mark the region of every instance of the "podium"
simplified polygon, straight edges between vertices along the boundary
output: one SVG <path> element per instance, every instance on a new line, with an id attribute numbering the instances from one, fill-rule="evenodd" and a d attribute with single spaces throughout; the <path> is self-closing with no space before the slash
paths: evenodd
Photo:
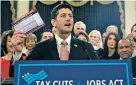
<path id="1" fill-rule="evenodd" d="M 100 85 L 97 83 L 102 83 L 106 85 L 133 85 L 133 82 L 136 83 L 136 79 L 134 77 L 134 81 L 132 78 L 132 74 L 131 63 L 130 61 L 110 60 L 97 60 L 99 61 L 92 60 L 94 61 L 88 60 L 85 60 L 81 61 L 20 61 L 16 62 L 14 76 L 14 85 L 46 85 L 47 83 L 50 85 Z"/>
<path id="2" fill-rule="evenodd" d="M 6 79 L 0 84 L 3 85 L 13 85 L 13 78 L 8 79 L 10 78 Z M 136 78 L 133 78 L 133 84 L 136 84 Z"/>

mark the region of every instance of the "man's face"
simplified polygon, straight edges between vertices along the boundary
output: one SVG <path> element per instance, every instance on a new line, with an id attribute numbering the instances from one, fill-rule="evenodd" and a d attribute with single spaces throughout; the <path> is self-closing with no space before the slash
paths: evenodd
<path id="1" fill-rule="evenodd" d="M 63 8 L 58 10 L 58 14 L 56 18 L 57 19 L 52 19 L 52 22 L 53 26 L 57 28 L 58 32 L 62 34 L 63 32 L 63 34 L 67 33 L 71 33 L 73 26 L 73 15 L 71 10 L 67 8 Z"/>
<path id="2" fill-rule="evenodd" d="M 41 40 L 42 41 L 50 39 L 52 36 L 53 38 L 53 34 L 50 32 L 44 32 Z"/>
<path id="3" fill-rule="evenodd" d="M 132 31 L 132 33 L 131 33 L 134 40 L 136 40 L 136 26 L 135 26 Z"/>
<path id="4" fill-rule="evenodd" d="M 103 32 L 102 39 L 103 37 L 103 42 L 104 42 L 107 35 L 106 31 L 104 34 Z"/>
<path id="5" fill-rule="evenodd" d="M 76 35 L 77 35 L 81 32 L 85 33 L 85 28 L 83 24 L 78 23 L 74 29 L 75 36 Z"/>
<path id="6" fill-rule="evenodd" d="M 106 32 L 109 33 L 116 33 L 117 35 L 117 31 L 116 28 L 112 27 L 109 28 L 109 30 L 108 28 Z"/>
<path id="7" fill-rule="evenodd" d="M 122 59 L 126 59 L 130 57 L 132 54 L 132 50 L 131 43 L 127 40 L 121 40 L 120 42 L 119 40 L 118 47 L 118 52 L 120 56 Z"/>

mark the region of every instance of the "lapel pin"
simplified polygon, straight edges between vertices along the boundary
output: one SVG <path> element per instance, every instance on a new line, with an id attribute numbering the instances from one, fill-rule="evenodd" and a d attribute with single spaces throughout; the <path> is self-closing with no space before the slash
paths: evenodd
<path id="1" fill-rule="evenodd" d="M 76 43 L 74 46 L 77 47 Z"/>

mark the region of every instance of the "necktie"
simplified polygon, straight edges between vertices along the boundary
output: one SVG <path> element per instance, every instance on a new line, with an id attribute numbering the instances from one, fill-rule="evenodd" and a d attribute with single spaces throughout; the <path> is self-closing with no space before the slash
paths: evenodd
<path id="1" fill-rule="evenodd" d="M 67 42 L 66 41 L 62 41 L 61 44 L 62 45 L 60 49 L 60 60 L 68 60 L 69 56 L 69 50 L 68 52 Z"/>

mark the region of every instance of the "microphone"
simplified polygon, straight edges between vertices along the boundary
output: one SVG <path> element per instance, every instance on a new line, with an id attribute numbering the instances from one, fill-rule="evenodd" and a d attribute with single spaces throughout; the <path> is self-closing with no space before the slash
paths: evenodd
<path id="1" fill-rule="evenodd" d="M 92 60 L 92 59 L 88 51 L 87 47 L 87 43 L 85 41 L 85 51 L 89 59 Z"/>
<path id="2" fill-rule="evenodd" d="M 85 49 L 85 51 L 91 61 L 93 59 L 89 56 L 91 55 L 89 54 L 87 49 Z"/>
<path id="3" fill-rule="evenodd" d="M 93 60 L 90 55 L 87 48 L 87 46 L 88 48 L 87 43 L 85 43 L 85 51 L 87 55 L 90 60 Z M 99 58 L 97 53 L 94 49 L 94 52 L 96 56 L 96 58 Z M 93 46 L 92 45 L 92 47 L 93 47 Z"/>

